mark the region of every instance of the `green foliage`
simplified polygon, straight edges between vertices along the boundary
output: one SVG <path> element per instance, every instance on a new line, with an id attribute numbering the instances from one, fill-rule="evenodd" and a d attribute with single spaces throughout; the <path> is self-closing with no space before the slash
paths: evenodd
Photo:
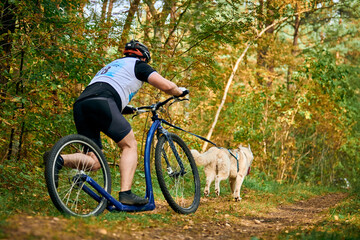
<path id="1" fill-rule="evenodd" d="M 336 171 L 335 175 L 338 177 L 346 177 L 351 178 L 351 182 L 356 182 L 356 173 L 360 170 L 353 163 L 355 156 L 353 151 L 359 148 L 353 144 L 359 140 L 359 134 L 357 126 L 360 119 L 359 100 L 358 87 L 351 85 L 351 79 L 355 78 L 359 76 L 359 68 L 355 68 L 350 65 L 338 65 L 334 56 L 326 51 L 322 51 L 316 56 L 316 60 L 311 61 L 308 71 L 315 83 L 312 95 L 308 94 L 309 104 L 317 107 L 324 105 L 323 110 L 317 109 L 319 116 L 316 118 L 316 113 L 313 109 L 313 118 L 316 119 L 317 129 L 319 129 L 319 124 L 325 120 L 322 130 L 329 131 L 324 133 L 324 139 L 328 138 L 328 133 L 332 137 L 325 141 L 327 148 L 332 147 L 333 149 L 327 159 L 334 164 L 328 174 L 331 174 L 330 171 Z M 335 117 L 332 119 L 328 119 L 326 112 L 330 113 Z M 322 97 L 318 95 L 319 91 L 329 98 L 326 98 Z M 334 168 L 338 162 L 338 166 L 346 166 L 344 167 Z M 332 101 L 328 102 L 329 99 Z"/>
<path id="2" fill-rule="evenodd" d="M 0 186 L 2 190 L 0 197 L 1 207 L 0 211 L 1 219 L 6 218 L 18 212 L 29 214 L 52 214 L 59 215 L 59 213 L 55 210 L 50 202 L 50 199 L 46 192 L 45 180 L 43 176 L 43 168 L 30 162 L 25 162 L 20 164 L 14 161 L 10 161 L 7 165 L 0 165 Z"/>
<path id="3" fill-rule="evenodd" d="M 353 196 L 336 208 L 331 209 L 331 218 L 325 220 L 312 229 L 305 231 L 301 229 L 282 235 L 281 239 L 323 239 L 359 238 L 358 217 L 360 185 L 360 90 L 359 25 L 360 5 L 358 1 L 323 1 L 319 4 L 315 2 L 293 1 L 262 1 L 255 3 L 247 1 L 160 1 L 156 16 L 143 0 L 136 12 L 129 36 L 143 41 L 151 47 L 153 59 L 151 65 L 161 74 L 179 85 L 190 88 L 190 104 L 175 106 L 162 115 L 174 123 L 190 131 L 204 136 L 208 133 L 234 65 L 249 40 L 254 41 L 235 75 L 211 140 L 224 147 L 232 148 L 250 144 L 255 157 L 251 174 L 244 182 L 244 196 L 252 200 L 245 202 L 240 216 L 251 215 L 251 210 L 267 209 L 280 203 L 290 203 L 323 193 L 335 191 L 335 188 L 325 188 L 321 185 L 334 186 L 339 179 L 348 179 Z M 75 132 L 72 116 L 72 104 L 99 69 L 105 64 L 121 56 L 119 43 L 127 10 L 106 20 L 95 10 L 94 1 L 17 0 L 1 2 L 0 45 L 1 56 L 0 95 L 0 190 L 0 226 L 5 230 L 6 219 L 15 214 L 60 216 L 48 197 L 43 176 L 42 153 L 51 147 L 60 137 Z M 110 213 L 84 220 L 69 219 L 69 225 L 87 224 L 89 229 L 100 226 L 104 228 L 116 227 L 125 224 L 130 230 L 134 222 L 145 228 L 174 221 L 185 227 L 187 222 L 168 211 L 164 214 L 146 214 Z M 163 97 L 156 89 L 146 86 L 131 103 L 136 106 L 150 104 Z M 139 144 L 139 151 L 150 120 L 142 116 L 134 119 L 129 118 Z M 116 163 L 120 154 L 113 142 L 104 136 L 105 153 L 110 162 Z M 138 195 L 144 192 L 144 175 L 140 163 L 133 182 Z M 177 132 L 193 148 L 201 149 L 202 142 L 189 135 Z M 112 165 L 114 193 L 119 190 L 120 177 L 117 166 Z M 289 17 L 286 21 L 276 25 L 258 39 L 259 32 L 282 17 Z M 154 189 L 157 200 L 164 201 L 154 176 Z M 295 39 L 296 11 L 301 11 L 297 38 Z M 3 16 L 13 16 L 14 26 L 4 25 Z M 203 205 L 199 211 L 207 217 L 209 205 Z M 228 183 L 223 181 L 223 193 L 230 195 Z M 215 214 L 212 218 L 217 222 L 222 214 Z M 231 208 L 221 209 L 220 213 L 229 213 Z M 201 167 L 202 187 L 205 182 Z M 343 190 L 344 185 L 338 185 L 336 190 Z M 340 219 L 335 225 L 334 215 Z M 0 229 L 0 237 L 6 237 Z M 14 4 L 5 9 L 7 3 Z"/>
<path id="4" fill-rule="evenodd" d="M 26 3 L 17 7 L 18 17 L 23 26 L 12 34 L 19 44 L 13 44 L 12 51 L 22 55 L 14 54 L 19 58 L 14 58 L 7 80 L 4 97 L 1 103 L 1 107 L 4 111 L 1 120 L 2 127 L 7 130 L 2 133 L 4 141 L 0 151 L 8 159 L 14 158 L 19 159 L 21 155 L 39 159 L 43 152 L 60 137 L 74 132 L 74 125 L 72 119 L 72 104 L 83 88 L 90 80 L 103 63 L 108 61 L 104 50 L 99 47 L 102 39 L 98 37 L 99 42 L 95 42 L 91 35 L 93 30 L 87 24 L 90 20 L 79 16 L 77 5 L 83 2 L 69 3 L 65 1 L 58 4 L 52 1 L 44 1 L 40 8 L 34 1 L 25 1 Z M 51 36 L 46 32 L 52 32 Z"/>

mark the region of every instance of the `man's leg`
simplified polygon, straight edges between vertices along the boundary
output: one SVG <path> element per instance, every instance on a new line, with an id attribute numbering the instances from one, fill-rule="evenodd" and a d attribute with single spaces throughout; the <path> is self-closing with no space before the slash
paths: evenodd
<path id="1" fill-rule="evenodd" d="M 81 153 L 67 154 L 61 155 L 64 161 L 64 166 L 66 167 L 88 171 L 95 171 L 101 168 L 100 164 L 97 158 L 93 152 L 90 152 L 86 154 Z"/>
<path id="2" fill-rule="evenodd" d="M 63 154 L 58 157 L 57 162 L 57 167 L 59 170 L 64 166 L 70 168 L 88 171 L 95 171 L 101 168 L 101 166 L 96 156 L 93 152 L 90 152 L 86 154 L 81 153 L 67 154 Z M 44 160 L 44 164 L 48 159 L 50 152 L 51 151 L 46 151 L 43 156 Z"/>
<path id="3" fill-rule="evenodd" d="M 138 160 L 137 151 L 137 143 L 132 129 L 122 140 L 117 143 L 120 148 L 122 149 L 122 153 L 121 158 L 119 164 L 121 179 L 121 191 L 119 194 L 119 201 L 124 204 L 131 205 L 143 205 L 148 203 L 148 199 L 143 198 L 136 195 L 131 192 L 131 189 L 133 180 L 137 165 L 137 158 Z"/>
<path id="4" fill-rule="evenodd" d="M 134 135 L 133 130 L 131 130 L 122 140 L 117 143 L 120 148 L 122 149 L 122 153 L 119 165 L 121 177 L 121 191 L 126 191 L 131 190 L 132 183 L 135 172 L 137 165 L 137 142 Z"/>

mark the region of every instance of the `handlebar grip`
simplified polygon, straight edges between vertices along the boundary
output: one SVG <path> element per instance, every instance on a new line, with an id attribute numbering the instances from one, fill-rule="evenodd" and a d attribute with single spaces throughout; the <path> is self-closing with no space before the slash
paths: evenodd
<path id="1" fill-rule="evenodd" d="M 141 106 L 143 107 L 138 107 L 137 110 L 139 111 L 140 110 L 147 109 L 151 109 L 151 106 Z"/>
<path id="2" fill-rule="evenodd" d="M 187 95 L 187 93 L 188 95 L 190 91 L 188 89 L 184 89 L 182 94 L 178 96 L 175 97 L 183 97 Z"/>

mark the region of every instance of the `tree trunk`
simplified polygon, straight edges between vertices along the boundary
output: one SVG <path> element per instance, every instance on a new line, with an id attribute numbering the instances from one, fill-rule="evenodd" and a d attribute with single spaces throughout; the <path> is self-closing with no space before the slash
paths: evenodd
<path id="1" fill-rule="evenodd" d="M 134 18 L 136 11 L 138 11 L 139 3 L 140 5 L 140 0 L 132 0 L 134 1 L 130 1 L 130 9 L 129 9 L 127 17 L 124 24 L 122 33 L 121 38 L 120 44 L 118 50 L 121 51 L 122 51 L 125 45 L 128 40 L 129 32 L 130 32 L 131 24 Z"/>
<path id="2" fill-rule="evenodd" d="M 240 63 L 244 57 L 251 44 L 251 42 L 250 42 L 246 45 L 245 49 L 241 55 L 238 59 L 234 66 L 230 77 L 225 88 L 224 94 L 221 102 L 216 113 L 214 121 L 210 130 L 207 136 L 207 139 L 210 139 L 212 135 L 212 133 L 215 127 L 219 116 L 223 106 L 226 100 L 227 94 L 233 79 Z M 203 153 L 206 150 L 208 143 L 209 142 L 205 142 L 202 149 Z"/>
<path id="3" fill-rule="evenodd" d="M 160 48 L 159 44 L 161 44 L 161 40 L 160 27 L 161 29 L 160 22 L 160 15 L 155 8 L 152 0 L 144 0 L 144 1 L 147 5 L 149 7 L 149 11 L 151 15 L 153 20 L 149 22 L 153 22 L 153 38 L 155 41 L 155 45 Z"/>
<path id="4" fill-rule="evenodd" d="M 19 137 L 19 143 L 17 155 L 17 161 L 19 161 L 21 157 L 23 143 L 24 141 L 25 125 L 25 121 L 23 121 L 21 125 L 21 131 Z"/>
<path id="5" fill-rule="evenodd" d="M 258 26 L 259 30 L 265 27 L 267 28 L 266 33 L 266 37 L 262 40 L 264 41 L 260 41 L 258 45 L 257 64 L 260 68 L 264 68 L 271 72 L 273 72 L 274 68 L 273 63 L 268 61 L 267 62 L 267 57 L 269 49 L 269 44 L 268 44 L 270 40 L 271 39 L 275 29 L 273 23 L 275 21 L 274 16 L 274 3 L 270 0 L 271 1 L 266 1 L 266 9 L 264 9 L 264 4 L 263 0 L 261 0 L 258 12 L 258 19 L 260 19 Z M 258 81 L 261 86 L 264 82 L 264 77 L 259 74 L 258 75 Z M 267 84 L 271 85 L 272 80 L 270 79 L 271 80 Z M 268 26 L 272 26 L 270 27 L 268 29 Z"/>
<path id="6" fill-rule="evenodd" d="M 110 0 L 109 3 L 109 5 L 107 15 L 107 21 L 108 23 L 111 19 L 113 7 L 113 5 L 116 0 Z"/>
<path id="7" fill-rule="evenodd" d="M 105 20 L 105 18 L 107 10 L 108 0 L 103 0 L 103 2 L 101 14 L 101 22 L 104 22 Z"/>
<path id="8" fill-rule="evenodd" d="M 300 17 L 301 16 L 297 15 L 295 17 L 294 29 L 293 42 L 293 48 L 291 52 L 293 56 L 296 56 L 297 52 L 296 47 L 297 49 L 298 42 L 300 22 Z M 290 88 L 292 76 L 293 66 L 290 65 L 288 68 L 287 77 L 287 89 L 289 90 Z M 298 6 L 296 3 L 296 13 L 298 10 Z"/>
<path id="9" fill-rule="evenodd" d="M 154 32 L 153 39 L 157 48 L 162 49 L 162 44 L 161 44 L 164 31 L 164 28 L 165 22 L 168 16 L 171 12 L 171 9 L 174 4 L 176 4 L 176 1 L 172 0 L 170 0 L 164 1 L 164 4 L 161 12 L 158 12 L 155 8 L 153 1 L 149 0 L 144 0 L 144 2 L 148 5 L 149 9 L 150 12 L 153 19 L 153 34 Z"/>
<path id="10" fill-rule="evenodd" d="M 10 71 L 11 65 L 11 61 L 12 53 L 11 55 L 12 45 L 12 35 L 15 31 L 16 16 L 15 14 L 16 6 L 7 0 L 2 4 L 3 7 L 0 13 L 0 35 L 2 38 L 0 41 L 0 50 L 2 53 L 3 59 L 0 60 L 0 72 L 1 70 L 0 79 L 0 103 L 2 103 L 5 95 L 7 94 L 7 84 L 9 80 L 5 73 Z M 7 158 L 10 159 L 12 154 L 15 133 L 15 129 L 13 127 L 10 132 L 9 144 L 8 147 Z"/>
<path id="11" fill-rule="evenodd" d="M 19 77 L 20 79 L 19 86 L 17 89 L 17 93 L 19 93 L 23 94 L 24 92 L 24 84 L 22 78 L 23 80 L 23 75 L 25 51 L 23 49 L 21 52 L 20 72 Z M 17 156 L 17 160 L 20 160 L 21 153 L 23 142 L 23 138 L 25 130 L 25 119 L 24 119 L 21 124 L 21 127 L 19 137 L 19 142 Z M 20 111 L 23 112 L 24 108 L 25 108 L 24 103 L 21 103 L 21 106 Z"/>
<path id="12" fill-rule="evenodd" d="M 175 32 L 179 25 L 185 13 L 186 13 L 190 6 L 192 1 L 190 0 L 189 0 L 186 7 L 182 13 L 178 15 L 180 16 L 176 20 L 177 16 L 176 12 L 177 12 L 176 6 L 176 2 L 174 2 L 172 8 L 170 16 L 170 24 L 169 33 L 167 38 L 165 41 L 164 46 L 165 48 L 168 44 L 172 50 L 173 48 L 173 52 L 175 52 L 176 47 L 175 45 L 177 44 L 173 43 L 172 42 L 173 38 L 173 33 Z"/>
<path id="13" fill-rule="evenodd" d="M 23 93 L 23 79 L 22 81 L 23 74 L 24 60 L 25 52 L 21 50 L 21 56 L 19 76 L 20 81 L 16 84 L 16 88 L 15 95 L 17 96 L 21 93 Z M 10 160 L 13 154 L 15 137 L 15 133 L 17 133 L 16 128 L 17 127 L 13 125 L 11 131 L 9 142 L 8 156 L 7 156 L 9 161 Z M 19 135 L 19 143 L 18 150 L 19 152 L 22 146 L 22 139 L 24 130 L 25 122 L 23 119 L 21 126 L 22 126 L 20 131 L 21 131 Z M 24 103 L 21 103 L 21 107 L 17 107 L 13 110 L 13 114 L 12 118 L 14 121 L 17 117 L 17 111 L 22 112 L 23 112 L 24 107 Z"/>
<path id="14" fill-rule="evenodd" d="M 10 68 L 12 43 L 12 35 L 15 31 L 16 14 L 15 14 L 16 6 L 7 0 L 2 4 L 3 8 L 0 11 L 0 36 L 2 36 L 0 39 L 0 52 L 2 52 L 2 58 L 0 61 L 0 72 L 1 70 L 0 79 L 0 94 L 5 96 L 7 89 L 6 85 L 8 80 L 4 73 L 9 72 Z"/>
<path id="15" fill-rule="evenodd" d="M 263 0 L 259 0 L 259 5 L 257 11 L 258 27 L 259 31 L 261 29 L 263 29 L 264 21 L 264 4 Z M 265 66 L 264 61 L 265 63 L 264 58 L 265 55 L 264 51 L 265 51 L 261 45 L 258 45 L 257 52 L 257 66 L 265 67 L 263 66 Z M 263 81 L 259 80 L 259 83 L 262 84 L 262 82 Z M 260 76 L 257 77 L 260 78 Z"/>
<path id="16" fill-rule="evenodd" d="M 13 147 L 14 137 L 15 133 L 15 129 L 13 127 L 11 130 L 9 141 L 8 151 L 7 156 L 7 160 L 10 160 L 12 155 Z"/>

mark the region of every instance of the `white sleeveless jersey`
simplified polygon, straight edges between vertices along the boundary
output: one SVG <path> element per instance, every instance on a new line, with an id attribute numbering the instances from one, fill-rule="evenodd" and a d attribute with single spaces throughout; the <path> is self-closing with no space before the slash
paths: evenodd
<path id="1" fill-rule="evenodd" d="M 97 82 L 105 82 L 109 84 L 116 90 L 120 97 L 122 102 L 122 110 L 129 103 L 132 98 L 138 91 L 142 86 L 144 82 L 136 78 L 135 73 L 135 67 L 136 61 L 140 61 L 136 58 L 122 58 L 114 61 L 102 68 L 91 81 L 89 85 L 93 84 Z"/>

